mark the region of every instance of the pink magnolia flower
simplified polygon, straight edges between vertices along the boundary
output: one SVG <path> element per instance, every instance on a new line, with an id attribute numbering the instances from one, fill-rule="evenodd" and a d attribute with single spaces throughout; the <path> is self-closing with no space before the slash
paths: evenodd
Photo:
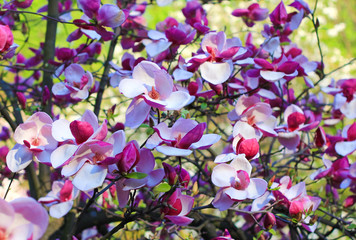
<path id="1" fill-rule="evenodd" d="M 241 43 L 238 38 L 226 39 L 226 36 L 224 32 L 211 32 L 205 35 L 201 43 L 201 48 L 204 54 L 196 55 L 189 60 L 189 62 L 200 63 L 200 68 L 201 74 L 203 79 L 215 85 L 222 83 L 228 80 L 233 71 L 233 66 L 232 59 L 237 55 L 243 54 L 245 51 L 242 47 L 240 51 Z"/>
<path id="2" fill-rule="evenodd" d="M 275 60 L 271 63 L 264 59 L 259 58 L 255 58 L 254 61 L 257 67 L 259 67 L 259 72 L 261 77 L 266 80 L 271 82 L 275 82 L 280 80 L 284 78 L 289 78 L 289 79 L 293 78 L 298 75 L 298 73 L 297 69 L 299 65 L 297 62 L 289 60 L 284 56 L 279 57 L 281 58 Z"/>
<path id="3" fill-rule="evenodd" d="M 132 75 L 132 79 L 127 78 L 120 81 L 119 88 L 124 95 L 129 98 L 134 98 L 129 107 L 126 113 L 126 120 L 125 125 L 129 127 L 135 128 L 142 124 L 149 114 L 151 107 L 157 108 L 161 110 L 179 110 L 190 102 L 190 96 L 187 92 L 181 91 L 176 91 L 171 77 L 168 73 L 153 62 L 145 61 L 141 61 L 134 69 Z"/>
<path id="4" fill-rule="evenodd" d="M 181 188 L 177 188 L 170 196 L 165 202 L 166 202 L 167 206 L 163 208 L 162 212 L 165 214 L 165 218 L 166 218 L 172 222 L 177 225 L 184 226 L 189 225 L 194 219 L 185 216 L 191 211 L 191 210 L 194 203 L 194 198 L 190 196 L 184 195 L 181 192 Z"/>
<path id="5" fill-rule="evenodd" d="M 345 126 L 342 132 L 342 136 L 344 141 L 338 141 L 335 145 L 335 150 L 338 154 L 342 156 L 346 156 L 352 153 L 356 150 L 356 123 L 353 123 L 353 124 Z"/>
<path id="6" fill-rule="evenodd" d="M 28 198 L 19 198 L 12 201 L 8 202 L 0 198 L 0 239 L 19 240 L 19 239 L 32 240 L 37 240 L 41 238 L 45 232 L 47 228 L 49 220 L 48 214 L 46 210 L 38 203 L 34 199 Z"/>
<path id="7" fill-rule="evenodd" d="M 252 167 L 248 160 L 242 155 L 238 155 L 230 164 L 222 163 L 217 165 L 213 170 L 211 178 L 214 185 L 220 188 L 216 196 L 213 201 L 213 205 L 221 211 L 227 210 L 232 204 L 236 202 L 241 201 L 248 199 L 255 199 L 259 197 L 265 193 L 267 189 L 267 183 L 265 180 L 257 178 L 250 178 Z"/>
<path id="8" fill-rule="evenodd" d="M 7 51 L 13 43 L 14 37 L 13 39 L 13 35 L 11 31 L 11 30 L 8 25 L 1 25 L 0 23 L 0 53 L 3 53 Z"/>
<path id="9" fill-rule="evenodd" d="M 345 157 L 338 159 L 333 162 L 325 158 L 323 158 L 323 162 L 325 167 L 325 169 L 320 168 L 320 169 L 313 173 L 310 177 L 313 180 L 317 180 L 325 177 L 329 177 L 331 182 L 331 185 L 336 188 L 340 188 L 342 183 L 347 177 L 349 173 L 350 164 L 349 163 L 348 158 Z"/>
<path id="10" fill-rule="evenodd" d="M 308 122 L 308 120 L 305 114 L 301 108 L 296 105 L 292 104 L 285 109 L 284 114 L 284 122 L 288 124 L 278 128 L 278 139 L 281 144 L 287 148 L 293 150 L 299 145 L 300 141 L 300 131 L 308 131 L 318 126 L 319 121 Z"/>
<path id="11" fill-rule="evenodd" d="M 77 188 L 73 186 L 72 182 L 68 180 L 64 181 L 54 181 L 52 185 L 52 191 L 49 192 L 46 197 L 41 197 L 38 201 L 43 204 L 44 204 L 49 207 L 49 212 L 50 216 L 56 218 L 60 218 L 67 214 L 71 209 L 73 205 L 73 201 L 79 194 L 79 192 Z"/>
<path id="12" fill-rule="evenodd" d="M 257 3 L 253 3 L 246 9 L 235 9 L 232 13 L 233 16 L 238 17 L 242 17 L 242 18 L 244 22 L 248 27 L 252 27 L 255 23 L 253 22 L 258 21 L 260 21 L 265 20 L 268 16 L 268 12 L 270 11 L 266 8 L 260 8 L 259 4 Z"/>
<path id="13" fill-rule="evenodd" d="M 89 94 L 89 91 L 93 85 L 94 80 L 92 74 L 89 72 L 85 72 L 83 68 L 78 64 L 72 64 L 64 70 L 65 82 L 60 82 L 53 85 L 52 91 L 55 96 L 61 96 L 70 95 L 71 98 L 76 99 L 80 99 L 82 100 L 88 98 Z"/>
<path id="14" fill-rule="evenodd" d="M 276 126 L 276 118 L 272 115 L 273 111 L 271 107 L 268 103 L 261 102 L 259 98 L 255 96 L 248 97 L 244 95 L 237 100 L 234 111 L 230 112 L 228 116 L 230 120 L 237 121 L 234 126 L 233 132 L 234 140 L 233 144 L 235 149 L 237 145 L 241 138 L 248 139 L 255 139 L 259 140 L 263 135 L 268 136 L 276 136 L 277 134 L 274 130 Z"/>
<path id="15" fill-rule="evenodd" d="M 52 125 L 53 121 L 46 113 L 42 112 L 37 112 L 16 128 L 14 135 L 14 139 L 16 142 L 15 146 L 10 150 L 6 158 L 7 162 L 7 165 L 12 172 L 17 172 L 27 167 L 31 162 L 34 156 L 37 161 L 47 164 L 50 164 L 50 155 L 53 150 L 57 147 L 58 143 L 52 136 Z"/>
<path id="16" fill-rule="evenodd" d="M 193 149 L 207 149 L 212 145 L 220 140 L 221 136 L 214 134 L 203 134 L 207 126 L 206 123 L 197 123 L 196 121 L 189 119 L 179 118 L 170 129 L 165 122 L 163 122 L 153 127 L 156 132 L 149 138 L 145 146 L 150 149 L 156 148 L 156 150 L 166 155 L 171 156 L 187 156 L 191 154 Z"/>

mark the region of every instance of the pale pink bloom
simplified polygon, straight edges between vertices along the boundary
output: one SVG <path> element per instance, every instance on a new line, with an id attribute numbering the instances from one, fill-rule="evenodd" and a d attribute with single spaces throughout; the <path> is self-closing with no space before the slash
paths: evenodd
<path id="1" fill-rule="evenodd" d="M 54 84 L 52 88 L 52 91 L 55 96 L 61 96 L 70 95 L 71 98 L 76 99 L 80 99 L 82 100 L 88 98 L 90 89 L 92 88 L 94 82 L 92 74 L 89 71 L 85 72 L 83 68 L 78 64 L 72 64 L 64 70 L 65 81 Z"/>
<path id="2" fill-rule="evenodd" d="M 162 211 L 165 215 L 165 219 L 166 218 L 172 222 L 177 225 L 184 226 L 189 225 L 194 219 L 185 216 L 191 211 L 194 203 L 194 198 L 190 196 L 184 195 L 181 193 L 181 189 L 179 188 L 174 191 L 166 201 L 167 206 L 162 209 Z"/>
<path id="3" fill-rule="evenodd" d="M 206 123 L 197 123 L 196 121 L 189 119 L 179 118 L 170 129 L 165 122 L 163 122 L 153 127 L 156 132 L 149 138 L 145 146 L 150 149 L 156 148 L 156 150 L 166 155 L 171 156 L 187 156 L 191 154 L 193 149 L 207 149 L 212 145 L 220 140 L 221 136 L 214 134 L 203 134 L 207 126 Z"/>
<path id="4" fill-rule="evenodd" d="M 166 71 L 162 69 L 155 63 L 147 61 L 143 61 L 138 64 L 135 67 L 132 74 L 132 79 L 125 78 L 120 81 L 119 88 L 124 95 L 129 98 L 134 98 L 126 113 L 126 121 L 125 125 L 130 127 L 135 128 L 142 124 L 147 117 L 151 108 L 157 108 L 161 110 L 179 110 L 188 104 L 191 98 L 187 92 L 181 91 L 176 91 L 171 76 Z"/>
<path id="5" fill-rule="evenodd" d="M 72 182 L 68 180 L 64 181 L 54 181 L 52 185 L 52 191 L 49 192 L 46 197 L 41 197 L 38 201 L 43 204 L 44 204 L 49 207 L 49 212 L 50 216 L 56 218 L 60 218 L 67 214 L 71 209 L 73 205 L 73 201 L 79 194 L 79 192 L 77 188 L 73 186 Z"/>
<path id="6" fill-rule="evenodd" d="M 31 198 L 19 198 L 12 201 L 8 202 L 0 198 L 0 239 L 17 240 L 23 239 L 26 240 L 36 240 L 41 238 L 45 232 L 47 228 L 49 220 L 48 214 L 46 210 L 37 202 Z"/>
<path id="7" fill-rule="evenodd" d="M 74 154 L 77 150 L 79 146 L 87 141 L 92 140 L 97 140 L 101 141 L 105 139 L 108 131 L 107 126 L 107 121 L 106 119 L 100 127 L 98 120 L 95 114 L 91 110 L 86 110 L 81 118 L 72 122 L 65 119 L 59 119 L 53 123 L 52 134 L 54 138 L 59 142 L 63 142 L 64 143 L 54 151 L 51 156 L 51 162 L 54 168 L 58 168 L 67 162 Z"/>
<path id="8" fill-rule="evenodd" d="M 220 188 L 213 202 L 214 207 L 218 208 L 221 211 L 227 210 L 235 202 L 242 201 L 248 199 L 255 199 L 259 197 L 264 194 L 267 189 L 267 183 L 265 180 L 257 178 L 250 178 L 252 167 L 248 160 L 242 155 L 238 155 L 230 164 L 222 163 L 217 165 L 213 170 L 211 178 L 214 185 Z"/>
<path id="9" fill-rule="evenodd" d="M 31 163 L 33 156 L 38 161 L 42 163 L 50 164 L 50 155 L 53 150 L 57 147 L 58 143 L 52 136 L 52 124 L 53 122 L 50 116 L 43 112 L 37 112 L 16 128 L 14 135 L 14 140 L 16 141 L 16 145 L 9 152 L 6 158 L 8 168 L 13 172 L 17 172 L 27 167 Z"/>
<path id="10" fill-rule="evenodd" d="M 201 48 L 205 54 L 196 55 L 189 60 L 189 62 L 196 62 L 201 63 L 200 68 L 201 74 L 203 79 L 215 85 L 220 84 L 228 80 L 233 71 L 233 66 L 232 59 L 246 52 L 241 46 L 241 42 L 238 38 L 226 39 L 226 36 L 224 32 L 210 32 L 204 36 L 201 44 Z"/>
<path id="11" fill-rule="evenodd" d="M 273 111 L 271 107 L 268 103 L 261 102 L 259 98 L 255 96 L 248 97 L 244 95 L 237 100 L 234 110 L 228 114 L 229 119 L 233 121 L 237 120 L 234 126 L 233 133 L 234 140 L 233 141 L 233 147 L 235 151 L 241 139 L 255 139 L 258 141 L 263 135 L 268 136 L 276 136 L 277 134 L 274 130 L 276 126 L 276 118 L 272 115 Z"/>
<path id="12" fill-rule="evenodd" d="M 305 114 L 301 108 L 296 105 L 292 104 L 285 109 L 284 114 L 284 122 L 287 124 L 278 128 L 278 139 L 280 143 L 288 149 L 293 150 L 299 145 L 300 141 L 300 131 L 308 131 L 318 126 L 319 121 L 308 122 L 308 120 Z"/>

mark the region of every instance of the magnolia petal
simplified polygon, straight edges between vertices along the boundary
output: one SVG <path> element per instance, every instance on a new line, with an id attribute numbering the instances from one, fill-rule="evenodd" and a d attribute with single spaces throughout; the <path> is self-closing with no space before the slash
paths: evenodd
<path id="1" fill-rule="evenodd" d="M 261 70 L 260 73 L 260 74 L 265 80 L 274 82 L 275 81 L 279 80 L 285 76 L 285 73 L 281 72 L 269 71 L 265 70 Z"/>
<path id="2" fill-rule="evenodd" d="M 356 150 L 356 140 L 352 141 L 348 141 L 338 142 L 335 144 L 335 150 L 338 154 L 342 156 L 346 156 L 350 154 Z"/>
<path id="3" fill-rule="evenodd" d="M 146 119 L 148 116 L 149 112 L 151 108 L 142 98 L 136 99 L 137 98 L 133 99 L 126 112 L 126 115 L 125 126 L 132 128 L 136 128 L 140 126 Z"/>
<path id="4" fill-rule="evenodd" d="M 190 148 L 197 149 L 204 149 L 208 148 L 212 145 L 219 141 L 221 138 L 221 136 L 217 134 L 204 134 L 199 141 L 192 144 L 191 144 Z"/>
<path id="5" fill-rule="evenodd" d="M 54 168 L 57 168 L 61 166 L 72 157 L 78 148 L 78 146 L 71 144 L 64 144 L 66 145 L 62 145 L 53 151 L 50 158 L 51 163 Z"/>
<path id="6" fill-rule="evenodd" d="M 133 98 L 141 94 L 146 92 L 147 90 L 144 85 L 143 85 L 141 80 L 134 79 L 130 79 L 126 78 L 127 79 L 122 79 L 119 85 L 119 89 L 122 94 L 129 98 Z"/>
<path id="7" fill-rule="evenodd" d="M 168 110 L 179 110 L 188 104 L 190 97 L 189 93 L 182 91 L 175 91 L 174 93 L 173 91 L 167 99 L 165 99 L 166 103 L 165 109 Z"/>
<path id="8" fill-rule="evenodd" d="M 253 212 L 255 211 L 259 211 L 265 207 L 271 200 L 274 200 L 273 194 L 269 193 L 271 192 L 266 191 L 263 195 L 255 199 L 252 203 L 251 211 Z"/>
<path id="9" fill-rule="evenodd" d="M 32 159 L 32 152 L 29 151 L 25 146 L 18 144 L 16 144 L 8 153 L 6 157 L 7 168 L 8 167 L 12 172 L 17 172 L 24 169 L 31 163 Z"/>
<path id="10" fill-rule="evenodd" d="M 218 186 L 219 187 L 227 187 L 231 186 L 231 183 L 235 180 L 236 176 L 236 169 L 233 167 L 227 164 L 223 164 L 225 163 L 215 166 L 212 172 L 211 179 L 214 185 Z"/>
<path id="11" fill-rule="evenodd" d="M 169 146 L 157 146 L 156 149 L 157 151 L 169 156 L 187 156 L 191 154 L 192 152 L 192 150 L 186 149 L 181 149 Z"/>
<path id="12" fill-rule="evenodd" d="M 248 192 L 245 190 L 238 190 L 232 187 L 230 187 L 224 190 L 225 194 L 226 194 L 233 200 L 246 200 L 244 199 L 248 198 Z"/>
<path id="13" fill-rule="evenodd" d="M 56 204 L 50 207 L 49 212 L 50 216 L 56 218 L 60 218 L 67 214 L 71 209 L 73 205 L 73 201 L 66 201 L 68 202 L 64 202 Z"/>
<path id="14" fill-rule="evenodd" d="M 244 154 L 238 154 L 235 159 L 230 163 L 230 166 L 234 168 L 236 172 L 237 171 L 242 170 L 246 172 L 249 176 L 251 175 L 252 167 L 249 161 L 246 159 Z"/>
<path id="15" fill-rule="evenodd" d="M 149 173 L 147 183 L 146 182 L 147 187 L 153 187 L 160 183 L 164 177 L 165 175 L 165 174 L 164 170 L 160 168 L 161 169 L 158 169 L 154 170 Z"/>
<path id="16" fill-rule="evenodd" d="M 230 208 L 234 203 L 234 201 L 224 193 L 224 189 L 219 189 L 212 203 L 214 207 L 220 210 L 220 211 L 224 211 Z"/>
<path id="17" fill-rule="evenodd" d="M 251 199 L 255 199 L 261 196 L 266 192 L 268 185 L 268 184 L 265 180 L 257 178 L 251 178 L 250 181 L 250 183 L 246 190 L 248 193 L 248 198 Z"/>
<path id="18" fill-rule="evenodd" d="M 287 148 L 291 150 L 294 150 L 299 145 L 300 141 L 300 137 L 298 133 L 299 132 L 282 132 L 278 133 L 278 139 L 281 144 Z"/>
<path id="19" fill-rule="evenodd" d="M 229 62 L 216 63 L 208 62 L 203 63 L 200 67 L 201 73 L 203 79 L 215 85 L 220 84 L 228 80 L 233 70 L 232 64 L 229 60 Z"/>
<path id="20" fill-rule="evenodd" d="M 88 163 L 83 165 L 83 166 L 78 172 L 75 176 L 72 182 L 75 187 L 82 191 L 88 191 L 98 187 L 102 186 L 103 183 L 107 174 L 107 169 L 97 165 L 88 164 Z"/>
<path id="21" fill-rule="evenodd" d="M 165 217 L 175 224 L 181 226 L 186 226 L 190 224 L 190 223 L 195 219 L 184 216 L 174 216 L 166 215 Z"/>
<path id="22" fill-rule="evenodd" d="M 72 92 L 66 87 L 65 83 L 61 82 L 59 83 L 57 83 L 53 85 L 52 89 L 52 93 L 56 96 L 62 96 L 70 94 Z"/>
<path id="23" fill-rule="evenodd" d="M 1 198 L 0 199 L 0 228 L 5 229 L 7 229 L 12 223 L 14 219 L 15 212 L 12 206 L 7 202 Z"/>

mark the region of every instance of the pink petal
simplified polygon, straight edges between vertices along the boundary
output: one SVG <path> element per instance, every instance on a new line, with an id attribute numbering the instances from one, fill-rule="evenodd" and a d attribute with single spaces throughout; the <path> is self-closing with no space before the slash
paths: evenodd
<path id="1" fill-rule="evenodd" d="M 217 134 L 204 134 L 198 142 L 192 143 L 190 147 L 194 149 L 205 149 L 209 148 L 209 147 L 217 142 L 221 139 L 221 136 Z"/>
<path id="2" fill-rule="evenodd" d="M 244 200 L 248 198 L 248 192 L 245 190 L 238 190 L 232 187 L 230 187 L 224 190 L 225 194 L 226 194 L 233 200 Z"/>
<path id="3" fill-rule="evenodd" d="M 194 219 L 192 218 L 187 217 L 183 216 L 174 216 L 166 215 L 165 217 L 175 224 L 181 226 L 186 226 L 190 224 Z"/>
<path id="4" fill-rule="evenodd" d="M 98 12 L 98 14 L 97 19 L 99 24 L 109 27 L 114 28 L 118 27 L 124 22 L 126 18 L 124 12 L 120 10 L 120 8 L 115 5 L 111 4 L 106 4 L 102 5 Z"/>
<path id="5" fill-rule="evenodd" d="M 220 210 L 220 211 L 224 211 L 228 209 L 232 206 L 234 202 L 229 196 L 225 194 L 224 189 L 220 188 L 222 189 L 219 189 L 212 203 L 214 207 Z"/>
<path id="6" fill-rule="evenodd" d="M 52 88 L 52 93 L 57 96 L 62 96 L 70 94 L 72 92 L 66 87 L 65 83 L 61 82 L 54 84 Z"/>
<path id="7" fill-rule="evenodd" d="M 335 144 L 335 150 L 338 154 L 342 156 L 346 156 L 350 154 L 356 150 L 356 140 L 352 141 L 348 141 L 338 142 Z"/>
<path id="8" fill-rule="evenodd" d="M 84 69 L 78 64 L 71 64 L 65 69 L 64 74 L 65 77 L 68 82 L 72 84 L 75 82 L 80 82 L 81 79 L 85 73 Z"/>
<path id="9" fill-rule="evenodd" d="M 300 137 L 298 133 L 299 132 L 282 132 L 278 133 L 278 139 L 281 144 L 287 148 L 291 150 L 294 150 L 299 145 L 300 141 Z"/>
<path id="10" fill-rule="evenodd" d="M 164 170 L 160 168 L 160 169 L 153 170 L 153 171 L 149 173 L 147 183 L 146 182 L 147 187 L 153 187 L 160 183 L 163 179 L 165 175 L 165 174 Z"/>
<path id="11" fill-rule="evenodd" d="M 233 70 L 233 67 L 231 62 L 227 62 L 217 63 L 207 62 L 203 63 L 200 67 L 202 78 L 210 83 L 214 84 L 215 85 L 220 84 L 228 80 Z"/>
<path id="12" fill-rule="evenodd" d="M 73 201 L 66 201 L 68 202 L 64 202 L 56 204 L 50 207 L 49 212 L 51 217 L 58 218 L 60 218 L 66 215 L 71 209 L 73 205 Z"/>
<path id="13" fill-rule="evenodd" d="M 229 187 L 235 181 L 236 175 L 236 169 L 233 167 L 227 164 L 223 164 L 219 164 L 218 165 L 214 167 L 211 177 L 213 184 L 219 187 Z"/>
<path id="14" fill-rule="evenodd" d="M 281 72 L 270 71 L 262 70 L 260 72 L 261 77 L 262 77 L 266 80 L 274 82 L 279 80 L 285 76 L 285 73 Z"/>
<path id="15" fill-rule="evenodd" d="M 143 85 L 141 80 L 134 79 L 130 79 L 126 78 L 127 79 L 122 79 L 119 85 L 119 89 L 122 94 L 129 98 L 133 98 L 143 93 L 147 92 L 147 90 L 144 85 Z"/>
<path id="16" fill-rule="evenodd" d="M 24 169 L 31 163 L 32 159 L 32 152 L 29 151 L 27 147 L 24 146 L 19 144 L 15 144 L 15 146 L 8 153 L 6 157 L 6 159 L 7 167 L 13 172 L 17 172 L 23 169 Z"/>
<path id="17" fill-rule="evenodd" d="M 140 150 L 140 159 L 136 166 L 138 172 L 146 173 L 149 174 L 153 169 L 155 165 L 155 159 L 151 151 L 148 149 L 143 148 L 143 149 Z"/>
<path id="18" fill-rule="evenodd" d="M 262 179 L 256 178 L 251 178 L 250 181 L 250 183 L 247 189 L 246 190 L 248 193 L 248 198 L 251 199 L 255 199 L 261 196 L 266 192 L 268 185 L 266 181 Z"/>
<path id="19" fill-rule="evenodd" d="M 181 149 L 169 146 L 160 146 L 156 147 L 156 149 L 157 151 L 169 156 L 187 156 L 191 154 L 192 152 L 192 150 L 185 149 Z"/>
<path id="20" fill-rule="evenodd" d="M 168 110 L 179 110 L 188 104 L 189 104 L 190 98 L 191 100 L 189 93 L 181 91 L 175 91 L 174 93 L 173 91 L 167 99 L 165 99 L 166 104 L 165 109 Z"/>
<path id="21" fill-rule="evenodd" d="M 70 123 L 70 128 L 72 133 L 75 138 L 77 144 L 80 144 L 88 140 L 90 136 L 94 133 L 94 130 L 90 123 L 76 120 Z"/>
<path id="22" fill-rule="evenodd" d="M 57 140 L 59 142 L 63 142 L 63 141 L 71 139 L 74 140 L 74 137 L 71 131 L 70 130 L 70 122 L 64 119 L 58 119 L 60 120 L 56 120 L 52 125 L 52 135 L 56 141 Z"/>
<path id="23" fill-rule="evenodd" d="M 126 115 L 125 126 L 132 128 L 136 128 L 140 126 L 146 119 L 147 118 L 151 108 L 142 98 L 136 99 L 138 98 L 134 98 L 128 108 L 126 112 Z"/>
<path id="24" fill-rule="evenodd" d="M 102 186 L 103 183 L 107 174 L 107 169 L 97 165 L 88 164 L 88 163 L 83 165 L 83 166 L 78 172 L 75 176 L 72 182 L 75 187 L 82 191 L 88 191 L 98 187 Z"/>
<path id="25" fill-rule="evenodd" d="M 167 99 L 171 94 L 173 90 L 173 81 L 170 75 L 164 70 L 159 70 L 161 71 L 155 71 L 154 74 L 155 83 L 155 87 L 159 94 L 161 99 Z"/>
<path id="26" fill-rule="evenodd" d="M 0 199 L 0 228 L 3 229 L 7 229 L 12 223 L 14 219 L 15 212 L 12 206 L 7 202 L 1 198 Z"/>
<path id="27" fill-rule="evenodd" d="M 50 159 L 51 162 L 53 167 L 56 168 L 60 167 L 61 166 L 72 157 L 78 148 L 78 146 L 71 144 L 60 145 L 56 150 L 55 149 L 52 153 Z"/>
<path id="28" fill-rule="evenodd" d="M 205 122 L 204 123 L 200 123 L 191 130 L 182 138 L 178 144 L 179 149 L 180 148 L 187 149 L 192 143 L 197 142 L 200 140 L 207 126 Z"/>
<path id="29" fill-rule="evenodd" d="M 237 155 L 235 159 L 229 165 L 235 169 L 235 171 L 242 170 L 246 172 L 249 176 L 251 175 L 252 167 L 250 163 L 245 157 L 242 153 L 241 155 Z"/>

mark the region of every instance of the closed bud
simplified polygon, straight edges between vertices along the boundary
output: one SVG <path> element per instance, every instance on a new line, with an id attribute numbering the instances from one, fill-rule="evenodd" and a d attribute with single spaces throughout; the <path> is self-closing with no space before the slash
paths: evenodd
<path id="1" fill-rule="evenodd" d="M 274 214 L 270 212 L 267 212 L 265 216 L 264 221 L 263 223 L 265 228 L 269 230 L 270 229 L 276 224 L 276 219 Z"/>
<path id="2" fill-rule="evenodd" d="M 250 160 L 254 158 L 252 157 L 255 157 L 259 151 L 259 146 L 258 142 L 255 138 L 249 139 L 245 139 L 241 138 L 236 147 L 236 153 L 239 154 L 245 154 L 246 159 Z"/>
<path id="3" fill-rule="evenodd" d="M 25 109 L 26 107 L 26 102 L 27 100 L 25 96 L 22 92 L 16 92 L 16 94 L 18 101 L 20 104 L 22 109 Z"/>

